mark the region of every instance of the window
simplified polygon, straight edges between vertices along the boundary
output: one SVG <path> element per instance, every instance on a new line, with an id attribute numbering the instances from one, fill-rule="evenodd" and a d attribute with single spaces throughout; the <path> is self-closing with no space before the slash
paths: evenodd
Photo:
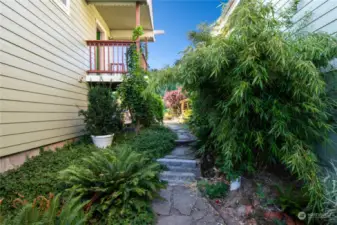
<path id="1" fill-rule="evenodd" d="M 68 14 L 70 13 L 70 1 L 72 0 L 53 0 L 53 2 L 55 2 L 58 7 L 62 9 L 62 10 Z"/>

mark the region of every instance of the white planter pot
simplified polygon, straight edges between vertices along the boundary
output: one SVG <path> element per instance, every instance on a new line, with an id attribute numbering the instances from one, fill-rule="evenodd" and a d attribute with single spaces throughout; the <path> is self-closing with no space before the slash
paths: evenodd
<path id="1" fill-rule="evenodd" d="M 241 177 L 238 178 L 230 182 L 230 191 L 233 191 L 239 189 L 241 185 Z"/>
<path id="2" fill-rule="evenodd" d="M 97 136 L 91 135 L 92 141 L 93 139 L 93 143 L 99 148 L 105 148 L 111 145 L 112 143 L 113 138 L 114 134 L 110 134 L 112 135 Z"/>

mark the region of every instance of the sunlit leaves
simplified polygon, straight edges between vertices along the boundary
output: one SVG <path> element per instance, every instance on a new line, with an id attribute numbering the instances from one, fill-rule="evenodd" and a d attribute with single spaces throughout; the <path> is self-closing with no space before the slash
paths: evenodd
<path id="1" fill-rule="evenodd" d="M 336 112 L 335 102 L 327 94 L 327 90 L 332 90 L 331 85 L 327 85 L 321 69 L 326 67 L 330 60 L 337 57 L 337 43 L 336 39 L 326 34 L 297 34 L 280 31 L 286 26 L 284 18 L 276 18 L 271 4 L 264 4 L 258 0 L 243 0 L 231 16 L 227 25 L 219 36 L 188 49 L 179 62 L 179 66 L 163 70 L 164 78 L 156 77 L 154 83 L 159 84 L 169 77 L 178 82 L 193 98 L 193 105 L 192 126 L 199 138 L 205 146 L 205 152 L 211 155 L 216 155 L 217 166 L 225 173 L 239 168 L 241 164 L 259 166 L 268 164 L 272 161 L 280 161 L 289 168 L 291 172 L 304 182 L 306 191 L 311 199 L 311 207 L 321 203 L 322 188 L 317 175 L 319 170 L 314 152 L 314 145 L 325 140 L 328 132 L 332 131 L 332 112 Z"/>

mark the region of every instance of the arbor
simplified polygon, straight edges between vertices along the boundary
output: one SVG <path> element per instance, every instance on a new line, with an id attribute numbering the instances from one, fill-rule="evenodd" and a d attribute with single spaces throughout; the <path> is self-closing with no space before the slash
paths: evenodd
<path id="1" fill-rule="evenodd" d="M 203 142 L 206 153 L 215 155 L 217 166 L 224 172 L 240 169 L 244 164 L 245 170 L 251 171 L 260 166 L 276 162 L 282 163 L 303 182 L 307 193 L 310 197 L 310 206 L 315 207 L 321 207 L 323 190 L 318 174 L 317 158 L 313 150 L 314 144 L 325 140 L 327 133 L 333 132 L 331 111 L 337 107 L 335 101 L 326 94 L 326 83 L 321 69 L 327 66 L 329 61 L 337 56 L 337 40 L 327 34 L 317 33 L 298 34 L 280 31 L 286 24 L 275 16 L 273 7 L 269 4 L 265 5 L 262 1 L 252 0 L 242 2 L 231 16 L 228 25 L 220 36 L 210 39 L 200 40 L 195 47 L 187 50 L 177 66 L 161 71 L 161 75 L 156 74 L 157 78 L 153 78 L 151 87 L 173 79 L 180 83 L 193 99 L 193 112 L 192 119 L 197 135 Z"/>

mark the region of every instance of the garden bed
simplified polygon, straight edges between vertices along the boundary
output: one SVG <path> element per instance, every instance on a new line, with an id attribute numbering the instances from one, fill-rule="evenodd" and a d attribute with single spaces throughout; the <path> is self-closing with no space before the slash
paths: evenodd
<path id="1" fill-rule="evenodd" d="M 103 151 L 98 149 L 88 141 L 88 138 L 82 138 L 84 139 L 76 143 L 67 145 L 62 148 L 55 151 L 44 151 L 38 156 L 27 160 L 22 166 L 15 170 L 12 170 L 0 175 L 0 223 L 1 221 L 1 216 L 8 218 L 16 215 L 25 204 L 32 201 L 39 196 L 47 196 L 51 193 L 55 194 L 63 192 L 66 188 L 59 180 L 59 172 L 71 166 L 81 166 L 86 165 L 82 158 L 91 156 L 93 152 Z M 113 144 L 112 150 L 121 148 L 126 146 L 136 152 L 141 153 L 150 159 L 154 159 L 163 155 L 172 150 L 174 146 L 175 134 L 167 128 L 159 126 L 144 128 L 138 136 L 131 132 L 121 133 L 117 135 Z"/>
<path id="2" fill-rule="evenodd" d="M 200 182 L 199 189 L 208 197 L 209 201 L 222 217 L 227 225 L 245 224 L 250 225 L 267 225 L 282 224 L 286 225 L 305 224 L 296 218 L 297 211 L 301 211 L 301 201 L 303 198 L 301 191 L 289 188 L 293 181 L 288 178 L 282 178 L 270 173 L 261 171 L 260 173 L 249 177 L 241 177 L 241 187 L 235 191 L 229 191 L 228 182 L 221 178 Z"/>

